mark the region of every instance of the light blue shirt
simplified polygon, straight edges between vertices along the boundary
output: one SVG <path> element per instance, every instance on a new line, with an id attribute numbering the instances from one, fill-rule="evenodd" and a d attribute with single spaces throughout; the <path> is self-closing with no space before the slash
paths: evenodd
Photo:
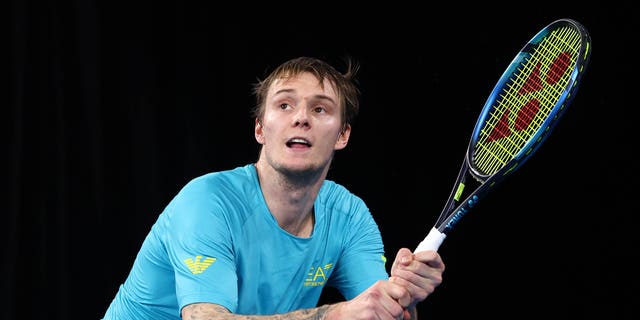
<path id="1" fill-rule="evenodd" d="M 307 238 L 297 237 L 281 229 L 267 207 L 260 188 L 255 165 L 249 164 L 232 170 L 210 173 L 193 179 L 176 195 L 161 214 L 143 243 L 129 275 L 116 294 L 103 319 L 180 319 L 180 308 L 191 303 L 206 302 L 222 305 L 234 313 L 263 315 L 281 313 L 317 306 L 323 288 L 328 285 L 337 288 L 346 299 L 352 299 L 379 279 L 387 279 L 383 245 L 378 227 L 364 202 L 339 184 L 326 179 L 314 204 L 315 222 L 312 235 Z"/>

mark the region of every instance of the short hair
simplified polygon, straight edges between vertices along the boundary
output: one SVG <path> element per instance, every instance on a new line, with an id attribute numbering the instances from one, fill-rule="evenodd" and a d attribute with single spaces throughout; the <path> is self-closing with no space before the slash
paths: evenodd
<path id="1" fill-rule="evenodd" d="M 355 77 L 359 69 L 359 64 L 350 58 L 346 58 L 346 71 L 342 73 L 336 70 L 333 66 L 326 62 L 317 58 L 309 57 L 299 57 L 286 61 L 277 67 L 263 80 L 258 80 L 253 89 L 253 93 L 256 98 L 256 104 L 251 113 L 255 119 L 261 120 L 265 112 L 265 102 L 269 88 L 276 80 L 282 79 L 286 80 L 305 72 L 313 74 L 318 80 L 321 86 L 324 84 L 326 78 L 335 88 L 337 92 L 341 109 L 341 118 L 343 129 L 347 123 L 350 125 L 359 112 L 359 103 L 360 91 Z"/>

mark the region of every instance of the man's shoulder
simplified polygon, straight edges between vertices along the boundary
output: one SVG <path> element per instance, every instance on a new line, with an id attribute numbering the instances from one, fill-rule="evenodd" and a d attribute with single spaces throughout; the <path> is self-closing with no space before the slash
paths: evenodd
<path id="1" fill-rule="evenodd" d="M 360 197 L 352 192 L 345 186 L 339 183 L 332 180 L 325 180 L 321 189 L 320 194 L 321 201 L 327 204 L 331 204 L 338 205 L 346 210 L 352 209 L 355 207 L 362 207 L 366 208 L 364 200 Z"/>
<path id="2" fill-rule="evenodd" d="M 194 184 L 205 184 L 213 182 L 217 182 L 233 180 L 251 180 L 255 175 L 255 166 L 252 164 L 247 164 L 247 165 L 235 167 L 235 168 L 209 172 L 205 173 L 194 178 L 187 183 L 187 185 Z"/>
<path id="3" fill-rule="evenodd" d="M 252 189 L 256 182 L 255 170 L 251 164 L 230 169 L 208 172 L 193 178 L 184 185 L 178 194 L 180 196 L 199 194 L 210 196 L 221 193 L 246 191 Z"/>

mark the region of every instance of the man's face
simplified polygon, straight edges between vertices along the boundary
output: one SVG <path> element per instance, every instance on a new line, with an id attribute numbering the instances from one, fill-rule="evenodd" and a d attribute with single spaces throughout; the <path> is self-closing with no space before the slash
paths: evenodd
<path id="1" fill-rule="evenodd" d="M 348 125 L 343 132 L 341 117 L 342 112 L 337 93 L 331 83 L 325 80 L 323 87 L 316 77 L 309 73 L 303 73 L 286 80 L 277 80 L 271 86 L 267 94 L 265 110 L 262 121 L 256 121 L 255 128 L 255 138 L 262 146 L 261 158 L 265 157 L 269 164 L 277 170 L 283 170 L 291 172 L 315 171 L 323 169 L 330 164 L 334 151 L 344 148 L 347 144 L 350 132 Z"/>

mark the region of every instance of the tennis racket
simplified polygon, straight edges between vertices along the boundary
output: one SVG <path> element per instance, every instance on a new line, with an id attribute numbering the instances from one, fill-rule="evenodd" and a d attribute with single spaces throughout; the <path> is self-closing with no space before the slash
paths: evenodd
<path id="1" fill-rule="evenodd" d="M 445 238 L 462 218 L 468 213 L 499 183 L 519 169 L 538 149 L 558 122 L 575 95 L 590 58 L 591 48 L 590 36 L 584 26 L 572 19 L 559 19 L 549 24 L 536 34 L 519 52 L 502 75 L 486 101 L 473 130 L 462 165 L 451 193 L 437 221 L 424 239 L 415 250 L 415 252 L 431 249 L 437 251 Z"/>

